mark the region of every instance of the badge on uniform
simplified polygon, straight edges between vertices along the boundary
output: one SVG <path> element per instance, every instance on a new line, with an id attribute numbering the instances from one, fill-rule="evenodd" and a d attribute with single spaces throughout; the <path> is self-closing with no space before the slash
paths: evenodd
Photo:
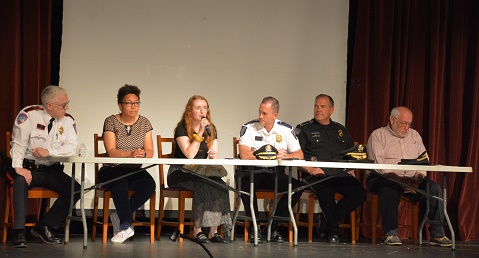
<path id="1" fill-rule="evenodd" d="M 341 137 L 343 137 L 343 133 L 341 129 L 339 129 L 338 132 L 339 137 L 343 138 Z"/>
<path id="2" fill-rule="evenodd" d="M 276 136 L 276 142 L 281 143 L 282 141 L 282 136 L 278 134 Z"/>
<path id="3" fill-rule="evenodd" d="M 41 130 L 45 130 L 45 125 L 43 125 L 39 123 L 37 125 L 37 129 Z"/>
<path id="4" fill-rule="evenodd" d="M 64 131 L 64 130 L 63 126 L 60 126 L 58 130 L 60 135 L 62 135 Z"/>

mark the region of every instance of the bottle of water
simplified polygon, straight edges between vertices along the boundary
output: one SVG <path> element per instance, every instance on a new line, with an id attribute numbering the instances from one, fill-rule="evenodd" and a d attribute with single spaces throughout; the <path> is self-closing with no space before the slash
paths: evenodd
<path id="1" fill-rule="evenodd" d="M 78 156 L 81 157 L 86 157 L 87 153 L 87 151 L 86 146 L 82 143 L 79 148 L 78 151 Z"/>

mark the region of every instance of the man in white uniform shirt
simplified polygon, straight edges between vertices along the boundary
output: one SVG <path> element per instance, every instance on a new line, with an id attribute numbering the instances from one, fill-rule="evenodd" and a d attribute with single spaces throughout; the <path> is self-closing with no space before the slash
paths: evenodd
<path id="1" fill-rule="evenodd" d="M 292 126 L 277 119 L 279 110 L 279 102 L 273 97 L 265 97 L 262 101 L 259 108 L 259 118 L 251 121 L 243 125 L 240 133 L 239 146 L 240 158 L 252 160 L 257 159 L 255 151 L 268 144 L 277 149 L 276 159 L 303 159 L 303 154 L 298 140 L 293 130 Z M 265 171 L 260 173 L 255 173 L 254 179 L 255 189 L 269 189 L 274 190 L 274 168 L 250 168 L 253 169 L 262 169 Z M 274 216 L 288 217 L 289 212 L 287 206 L 287 197 L 285 196 L 279 200 Z M 288 177 L 281 168 L 278 175 L 278 192 L 287 191 L 288 183 Z M 242 169 L 242 175 L 241 190 L 248 192 L 250 191 L 250 179 L 248 169 Z M 271 242 L 285 242 L 277 229 L 277 221 L 273 221 Z M 251 211 L 249 205 L 249 196 L 242 195 L 246 215 L 251 217 Z M 291 204 L 294 208 L 302 193 L 301 191 L 293 194 Z M 259 218 L 257 200 L 255 194 L 254 199 L 254 210 L 256 218 Z M 299 181 L 293 178 L 292 183 L 293 189 L 302 185 Z M 258 242 L 262 242 L 261 230 L 258 236 Z M 254 242 L 254 237 L 252 233 L 250 235 L 250 242 Z"/>
<path id="2" fill-rule="evenodd" d="M 67 217 L 70 203 L 71 189 L 71 177 L 63 173 L 63 165 L 51 162 L 48 158 L 53 155 L 64 156 L 74 156 L 78 144 L 77 139 L 76 125 L 73 117 L 66 113 L 69 102 L 67 94 L 63 88 L 56 86 L 48 86 L 41 92 L 41 98 L 43 105 L 35 105 L 26 107 L 20 111 L 13 126 L 11 148 L 12 166 L 14 170 L 8 174 L 13 183 L 14 234 L 13 247 L 22 248 L 28 247 L 25 235 L 25 221 L 28 198 L 28 189 L 39 186 L 58 192 L 59 197 L 50 209 L 35 226 L 31 231 L 33 235 L 42 239 L 47 244 L 62 244 L 61 240 L 53 235 L 52 229 L 58 229 Z M 74 197 L 75 202 L 80 198 L 78 193 Z M 74 189 L 79 190 L 80 186 L 77 182 Z"/>
<path id="3" fill-rule="evenodd" d="M 394 107 L 391 112 L 389 124 L 373 131 L 369 138 L 367 152 L 368 158 L 382 164 L 397 164 L 403 159 L 416 159 L 426 151 L 421 137 L 417 131 L 411 128 L 413 117 L 412 111 L 405 107 Z M 382 215 L 385 238 L 385 244 L 390 245 L 400 245 L 402 244 L 398 236 L 398 208 L 401 196 L 404 196 L 414 201 L 418 201 L 423 205 L 427 205 L 427 197 L 417 192 L 412 188 L 406 187 L 386 178 L 370 173 L 367 179 L 367 186 L 370 191 L 375 192 L 379 195 L 379 207 Z M 378 170 L 377 172 L 397 181 L 422 190 L 426 191 L 427 182 L 429 182 L 429 193 L 435 196 L 442 197 L 442 192 L 439 185 L 426 177 L 426 171 L 396 170 Z M 430 245 L 449 247 L 453 244 L 444 234 L 443 224 L 432 223 L 429 229 L 431 236 Z M 430 198 L 430 211 L 428 215 L 429 220 L 444 222 L 443 203 L 435 198 Z"/>

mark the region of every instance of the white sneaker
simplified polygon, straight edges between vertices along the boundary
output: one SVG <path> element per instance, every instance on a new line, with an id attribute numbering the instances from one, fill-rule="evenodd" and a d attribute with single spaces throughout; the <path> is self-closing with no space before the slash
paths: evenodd
<path id="1" fill-rule="evenodd" d="M 120 231 L 111 239 L 111 242 L 115 244 L 122 243 L 127 239 L 133 236 L 134 234 L 134 232 L 132 228 L 130 226 L 128 229 Z"/>
<path id="2" fill-rule="evenodd" d="M 110 219 L 113 225 L 113 236 L 117 235 L 117 234 L 119 231 L 120 224 L 120 220 L 117 213 L 116 212 L 112 212 L 110 215 Z"/>

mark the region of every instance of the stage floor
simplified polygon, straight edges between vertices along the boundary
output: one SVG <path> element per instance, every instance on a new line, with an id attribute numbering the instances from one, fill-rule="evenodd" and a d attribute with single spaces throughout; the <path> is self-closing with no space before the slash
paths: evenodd
<path id="1" fill-rule="evenodd" d="M 308 243 L 306 239 L 300 238 L 296 247 L 288 243 L 266 243 L 260 244 L 256 247 L 249 243 L 244 243 L 241 235 L 236 241 L 226 244 L 209 243 L 205 245 L 214 257 L 275 257 L 279 258 L 294 257 L 394 257 L 402 258 L 427 257 L 479 257 L 479 241 L 456 242 L 456 250 L 452 252 L 451 248 L 429 246 L 427 242 L 421 246 L 415 245 L 409 240 L 403 240 L 403 245 L 398 247 L 381 244 L 371 244 L 369 239 L 365 239 L 354 245 L 345 241 L 339 244 L 330 244 L 315 238 L 312 243 Z M 67 245 L 48 245 L 35 238 L 28 238 L 28 248 L 20 249 L 12 248 L 10 239 L 6 244 L 0 245 L 0 257 L 29 257 L 33 258 L 48 257 L 117 257 L 209 257 L 207 253 L 196 243 L 186 240 L 182 243 L 172 242 L 167 235 L 163 235 L 160 240 L 150 245 L 149 236 L 142 234 L 136 234 L 133 240 L 120 244 L 103 244 L 99 241 L 93 242 L 89 240 L 87 249 L 83 249 L 82 237 L 78 235 L 71 235 L 71 242 Z"/>

